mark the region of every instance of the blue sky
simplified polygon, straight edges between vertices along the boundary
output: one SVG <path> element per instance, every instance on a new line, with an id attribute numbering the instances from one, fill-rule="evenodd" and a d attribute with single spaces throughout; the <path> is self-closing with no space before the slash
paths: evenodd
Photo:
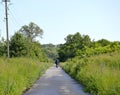
<path id="1" fill-rule="evenodd" d="M 43 37 L 44 38 L 40 39 L 40 43 L 44 44 L 51 43 L 56 44 L 65 43 L 64 38 L 69 34 L 73 34 L 77 32 L 79 32 L 82 34 L 89 35 L 91 39 L 93 39 L 98 40 L 103 38 L 107 39 L 111 41 L 120 41 L 120 0 L 11 0 L 12 5 L 9 5 L 9 32 L 10 38 L 18 29 L 19 31 L 20 27 L 26 24 L 27 25 L 31 22 L 33 22 L 40 26 L 44 31 Z M 4 7 L 4 3 L 0 3 L 0 26 L 1 38 L 2 36 L 6 37 L 5 30 L 5 22 L 4 18 L 5 16 Z"/>

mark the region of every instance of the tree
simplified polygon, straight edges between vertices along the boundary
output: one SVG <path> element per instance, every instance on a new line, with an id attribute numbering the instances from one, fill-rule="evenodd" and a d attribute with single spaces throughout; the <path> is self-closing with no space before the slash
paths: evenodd
<path id="1" fill-rule="evenodd" d="M 74 57 L 79 55 L 77 54 L 81 55 L 85 54 L 82 52 L 85 52 L 86 48 L 91 46 L 91 40 L 89 36 L 87 35 L 80 36 L 82 35 L 78 32 L 76 33 L 74 35 L 70 34 L 65 38 L 65 42 L 66 40 L 65 44 L 61 45 L 59 51 L 58 52 L 60 59 L 60 60 L 65 61 L 69 58 L 73 58 Z"/>
<path id="2" fill-rule="evenodd" d="M 100 39 L 102 40 L 98 40 L 97 43 L 99 43 L 102 47 L 105 46 L 109 45 L 111 42 L 105 39 Z"/>
<path id="3" fill-rule="evenodd" d="M 22 27 L 19 31 L 25 36 L 32 42 L 34 38 L 38 37 L 38 36 L 42 37 L 43 33 L 43 30 L 36 24 L 32 22 L 28 25 L 26 25 L 22 26 Z"/>
<path id="4" fill-rule="evenodd" d="M 82 45 L 83 44 L 85 46 L 90 47 L 91 45 L 91 40 L 89 36 L 87 35 L 83 35 Z"/>
<path id="5" fill-rule="evenodd" d="M 57 53 L 58 47 L 57 45 L 49 44 L 43 44 L 42 47 L 45 54 L 51 59 L 55 60 L 58 56 L 58 51 Z"/>
<path id="6" fill-rule="evenodd" d="M 3 37 L 2 40 L 0 42 L 0 56 L 3 56 L 7 54 L 7 45 L 5 40 L 4 39 Z"/>
<path id="7" fill-rule="evenodd" d="M 46 61 L 47 59 L 46 55 L 45 55 L 39 42 L 35 41 L 34 41 L 30 43 L 29 44 L 29 40 L 22 34 L 18 31 L 19 32 L 17 32 L 11 37 L 10 42 L 10 56 L 13 57 L 27 57 L 36 58 L 40 60 L 41 61 Z"/>
<path id="8" fill-rule="evenodd" d="M 27 51 L 28 53 L 27 49 L 27 45 L 28 41 L 27 40 L 20 32 L 16 32 L 12 37 L 10 41 L 10 55 L 11 57 L 15 56 L 13 57 L 18 57 L 27 55 Z"/>
<path id="9" fill-rule="evenodd" d="M 81 46 L 82 37 L 78 31 L 77 33 L 73 35 L 71 34 L 68 35 L 65 39 L 66 43 L 65 41 L 65 44 L 61 44 L 60 47 L 60 49 L 58 51 L 60 61 L 65 61 L 69 58 L 73 58 L 75 55 L 78 49 L 81 49 L 82 44 Z"/>

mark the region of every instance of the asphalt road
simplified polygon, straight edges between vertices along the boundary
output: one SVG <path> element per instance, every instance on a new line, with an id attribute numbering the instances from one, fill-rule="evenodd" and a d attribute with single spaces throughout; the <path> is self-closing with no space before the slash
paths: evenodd
<path id="1" fill-rule="evenodd" d="M 91 95 L 87 93 L 86 93 L 83 91 L 83 87 L 79 84 L 67 74 L 59 67 L 60 68 L 56 68 L 55 65 L 51 67 L 50 67 L 42 77 L 38 80 L 36 82 L 30 90 L 29 90 L 25 93 L 22 95 Z"/>

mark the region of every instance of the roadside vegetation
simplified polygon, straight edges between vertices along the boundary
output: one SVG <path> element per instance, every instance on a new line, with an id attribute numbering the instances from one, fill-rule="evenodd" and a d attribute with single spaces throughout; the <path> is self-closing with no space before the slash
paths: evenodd
<path id="1" fill-rule="evenodd" d="M 120 43 L 116 41 L 115 42 L 111 42 L 107 40 L 103 39 L 98 41 L 91 41 L 89 36 L 88 35 L 84 35 L 82 36 L 78 33 L 74 34 L 76 35 L 71 35 L 67 36 L 66 41 L 66 43 L 61 45 L 59 52 L 60 60 L 65 62 L 61 64 L 62 68 L 75 79 L 80 83 L 84 85 L 85 91 L 86 91 L 93 94 L 94 95 L 119 95 L 120 91 L 120 80 L 119 82 L 120 76 Z M 62 58 L 64 55 L 64 61 Z M 87 39 L 84 38 L 86 37 Z M 79 38 L 79 42 L 78 40 Z"/>
<path id="2" fill-rule="evenodd" d="M 10 58 L 6 58 L 7 50 L 7 42 L 6 42 L 3 37 L 0 42 L 0 95 L 21 95 L 23 91 L 24 91 L 30 88 L 33 84 L 45 71 L 48 67 L 52 65 L 51 61 L 59 57 L 59 60 L 64 63 L 61 64 L 62 68 L 69 74 L 79 82 L 83 84 L 85 88 L 85 91 L 89 92 L 95 95 L 119 95 L 120 91 L 120 80 L 119 82 L 120 76 L 120 42 L 116 41 L 112 42 L 105 39 L 102 39 L 97 41 L 91 40 L 91 38 L 87 35 L 82 35 L 78 32 L 74 34 L 69 34 L 65 39 L 66 43 L 62 44 L 56 46 L 51 44 L 41 45 L 35 38 L 42 37 L 43 33 L 43 30 L 38 26 L 32 22 L 28 25 L 25 25 L 20 28 L 10 39 L 9 44 L 10 42 Z"/>
<path id="3" fill-rule="evenodd" d="M 0 95 L 21 95 L 23 92 L 24 91 L 30 88 L 33 84 L 45 71 L 48 68 L 52 65 L 51 62 L 51 61 L 44 52 L 41 45 L 36 39 L 37 38 L 42 37 L 43 31 L 40 27 L 32 22 L 28 25 L 25 25 L 20 28 L 10 39 L 9 44 L 10 42 L 10 58 L 7 58 L 7 42 L 6 42 L 3 37 L 0 42 Z"/>
<path id="4" fill-rule="evenodd" d="M 46 62 L 40 62 L 39 60 L 27 58 L 14 58 L 8 59 L 0 58 L 0 95 L 21 95 L 23 91 L 29 89 L 33 84 L 45 71 L 51 64 Z"/>
<path id="5" fill-rule="evenodd" d="M 82 58 L 77 57 L 71 60 L 69 60 L 66 62 L 62 64 L 63 69 L 79 82 L 83 84 L 85 87 L 85 91 L 89 92 L 95 95 L 119 95 L 120 91 L 120 80 L 119 82 L 120 76 L 120 53 L 112 53 L 108 54 L 104 54 L 80 59 Z"/>

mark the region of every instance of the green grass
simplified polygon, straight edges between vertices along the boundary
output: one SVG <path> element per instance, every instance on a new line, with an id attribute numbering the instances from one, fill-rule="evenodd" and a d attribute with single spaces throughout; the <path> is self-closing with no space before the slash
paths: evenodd
<path id="1" fill-rule="evenodd" d="M 81 59 L 77 58 L 77 57 L 72 60 L 62 64 L 63 69 L 67 72 L 74 78 L 79 82 L 83 84 L 85 86 L 85 90 L 95 95 L 119 95 L 120 93 L 120 53 L 112 53 L 110 54 L 106 54 L 90 57 Z"/>
<path id="2" fill-rule="evenodd" d="M 16 58 L 8 59 L 0 58 L 0 95 L 21 95 L 23 91 L 31 87 L 36 80 L 40 77 L 51 64 L 49 63 L 44 63 L 40 62 L 37 60 L 30 59 L 24 58 Z"/>

